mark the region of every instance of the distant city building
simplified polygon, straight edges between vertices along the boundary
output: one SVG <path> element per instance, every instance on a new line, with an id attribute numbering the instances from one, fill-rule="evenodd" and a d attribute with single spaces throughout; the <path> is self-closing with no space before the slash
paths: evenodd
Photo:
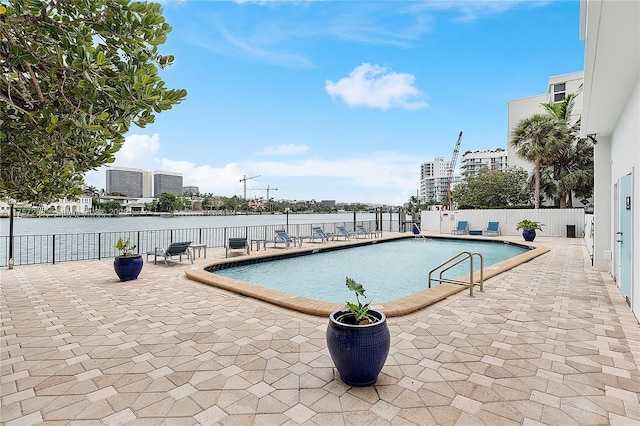
<path id="1" fill-rule="evenodd" d="M 143 174 L 142 179 L 143 177 L 142 197 L 148 198 L 153 197 L 153 174 L 149 171 L 143 171 L 142 174 Z"/>
<path id="2" fill-rule="evenodd" d="M 176 195 L 181 195 L 183 188 L 183 179 L 182 174 L 170 172 L 158 171 L 154 171 L 154 196 L 159 197 L 163 193 L 168 193 Z"/>
<path id="3" fill-rule="evenodd" d="M 106 186 L 105 190 L 107 194 L 116 192 L 124 194 L 128 197 L 143 197 L 143 175 L 144 173 L 142 169 L 115 167 L 111 167 L 106 170 Z"/>
<path id="4" fill-rule="evenodd" d="M 92 196 L 80 195 L 77 199 L 71 200 L 65 198 L 53 203 L 44 205 L 42 208 L 45 212 L 55 211 L 56 214 L 63 215 L 85 214 L 91 212 L 92 208 Z"/>
<path id="5" fill-rule="evenodd" d="M 499 149 L 495 150 L 473 151 L 468 151 L 463 154 L 461 161 L 461 173 L 467 178 L 472 178 L 477 176 L 480 170 L 484 169 L 491 170 L 506 171 L 508 168 L 508 152 L 503 149 Z"/>
<path id="6" fill-rule="evenodd" d="M 184 194 L 186 193 L 187 194 L 194 195 L 199 194 L 199 187 L 195 186 L 184 186 L 182 190 L 183 195 Z"/>
<path id="7" fill-rule="evenodd" d="M 436 157 L 434 161 L 425 162 L 421 164 L 420 175 L 420 181 L 419 202 L 429 202 L 448 203 L 449 185 L 454 186 L 459 181 L 460 175 L 452 175 L 451 182 L 448 175 L 450 163 L 445 161 L 443 157 Z"/>
<path id="8" fill-rule="evenodd" d="M 325 205 L 334 209 L 336 208 L 336 200 L 321 200 L 321 204 Z"/>

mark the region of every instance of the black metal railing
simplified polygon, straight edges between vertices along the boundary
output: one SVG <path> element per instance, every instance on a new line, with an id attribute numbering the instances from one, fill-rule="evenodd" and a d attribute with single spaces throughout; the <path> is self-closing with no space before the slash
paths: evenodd
<path id="1" fill-rule="evenodd" d="M 365 220 L 315 224 L 279 224 L 223 227 L 170 229 L 135 231 L 37 235 L 18 235 L 13 237 L 13 262 L 14 266 L 65 262 L 83 260 L 98 260 L 117 256 L 119 252 L 114 247 L 119 238 L 129 239 L 131 244 L 136 246 L 133 252 L 143 254 L 158 247 L 167 248 L 172 242 L 190 241 L 196 244 L 205 244 L 210 248 L 223 247 L 229 237 L 245 237 L 249 239 L 274 239 L 276 229 L 284 229 L 292 236 L 308 236 L 312 234 L 312 227 L 321 227 L 326 233 L 335 233 L 336 226 L 343 226 L 350 231 L 355 231 L 355 225 L 362 225 L 366 228 L 394 232 L 401 230 L 401 224 L 392 220 L 387 221 Z M 8 267 L 9 257 L 9 236 L 0 236 L 0 267 Z"/>

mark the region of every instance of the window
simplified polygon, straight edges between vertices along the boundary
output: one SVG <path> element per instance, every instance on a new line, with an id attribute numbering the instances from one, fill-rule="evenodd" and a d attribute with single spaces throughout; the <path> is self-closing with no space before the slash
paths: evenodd
<path id="1" fill-rule="evenodd" d="M 553 102 L 561 102 L 565 99 L 566 89 L 566 84 L 564 83 L 559 83 L 561 84 L 556 84 L 552 85 L 552 88 Z"/>

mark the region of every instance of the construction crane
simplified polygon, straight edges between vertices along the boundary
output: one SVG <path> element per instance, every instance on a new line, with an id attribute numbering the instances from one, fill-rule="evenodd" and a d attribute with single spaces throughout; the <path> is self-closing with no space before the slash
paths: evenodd
<path id="1" fill-rule="evenodd" d="M 272 191 L 276 191 L 279 189 L 277 188 L 270 188 L 270 187 L 268 184 L 266 188 L 257 188 L 253 190 L 266 190 L 266 193 L 267 197 L 266 198 L 268 202 L 270 198 L 269 196 L 269 192 Z"/>
<path id="2" fill-rule="evenodd" d="M 246 184 L 247 180 L 253 179 L 261 176 L 259 175 L 258 175 L 250 177 L 246 177 L 246 175 L 243 175 L 243 179 L 240 179 L 240 182 L 244 182 L 244 195 L 243 199 L 246 200 Z"/>
<path id="3" fill-rule="evenodd" d="M 449 165 L 447 176 L 448 186 L 448 206 L 449 210 L 452 210 L 451 186 L 453 178 L 454 171 L 457 163 L 457 159 L 462 138 L 463 133 L 461 130 L 454 148 L 451 161 Z"/>

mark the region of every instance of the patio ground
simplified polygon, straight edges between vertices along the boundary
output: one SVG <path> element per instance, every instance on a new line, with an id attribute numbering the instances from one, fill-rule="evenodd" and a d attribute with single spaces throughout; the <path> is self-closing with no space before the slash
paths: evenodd
<path id="1" fill-rule="evenodd" d="M 608 274 L 593 271 L 583 239 L 539 238 L 535 241 L 550 247 L 551 251 L 485 282 L 485 291 L 470 299 L 465 291 L 411 314 L 390 318 L 391 352 L 375 387 L 352 388 L 339 381 L 324 342 L 328 319 L 300 313 L 186 279 L 184 268 L 202 268 L 208 261 L 199 258 L 193 266 L 183 261 L 169 266 L 146 264 L 138 280 L 119 283 L 112 267 L 112 259 L 19 267 L 0 271 L 1 422 L 7 426 L 36 424 L 259 425 L 431 425 L 590 424 L 637 425 L 640 421 L 640 327 Z M 224 256 L 224 250 L 209 248 L 208 259 Z"/>

